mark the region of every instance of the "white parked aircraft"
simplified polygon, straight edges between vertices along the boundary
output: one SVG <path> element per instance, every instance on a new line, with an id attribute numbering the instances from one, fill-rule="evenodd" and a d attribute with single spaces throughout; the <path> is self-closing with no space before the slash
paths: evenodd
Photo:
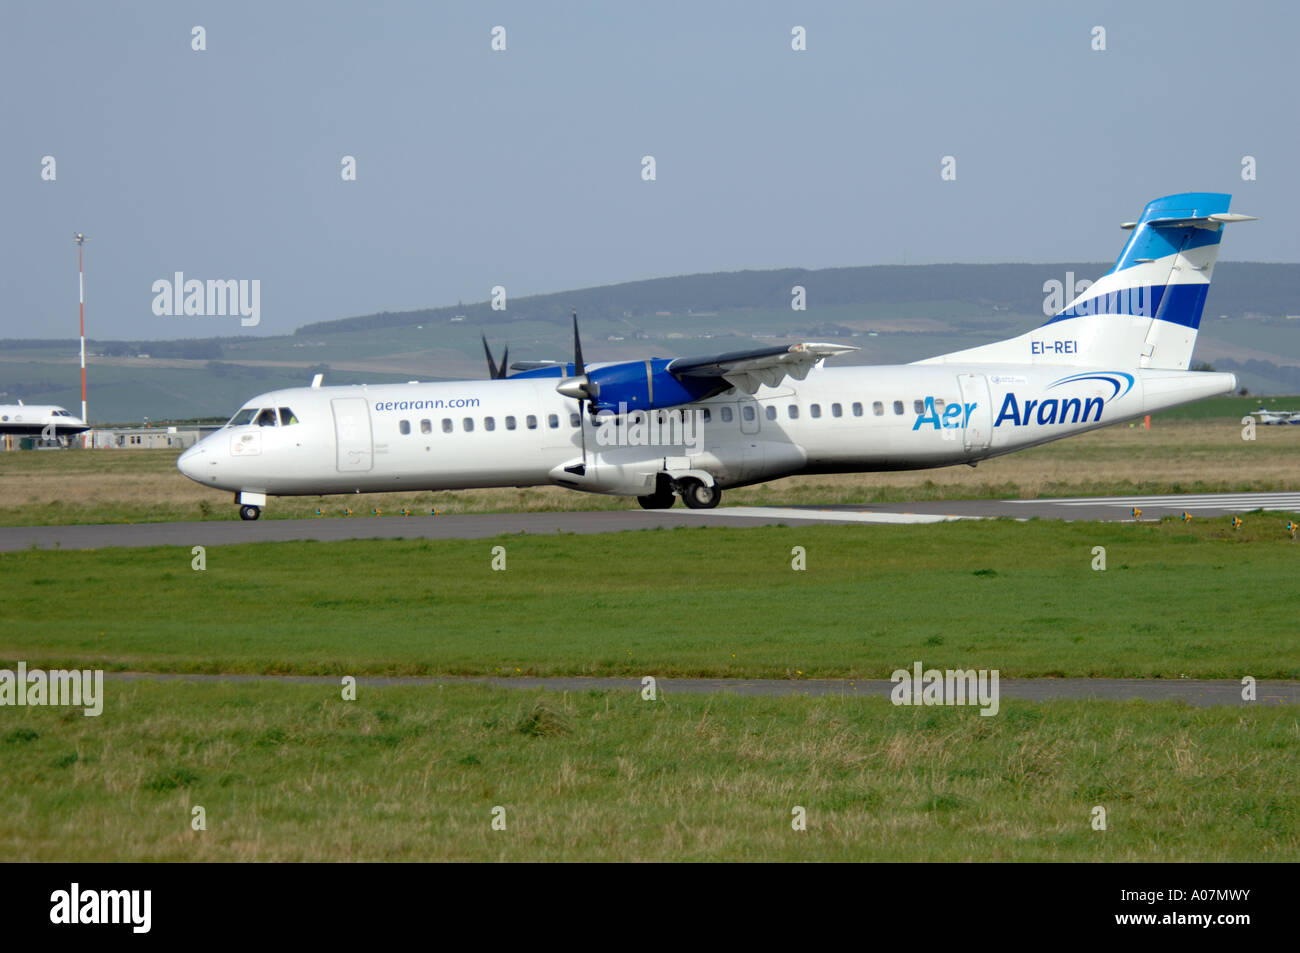
<path id="1" fill-rule="evenodd" d="M 657 359 L 585 366 L 576 329 L 574 363 L 531 365 L 512 377 L 490 360 L 490 381 L 287 389 L 253 397 L 224 428 L 185 452 L 177 464 L 184 474 L 202 484 L 235 492 L 244 519 L 256 519 L 269 496 L 546 485 L 636 497 L 644 508 L 670 507 L 678 496 L 693 509 L 717 506 L 722 490 L 796 474 L 901 470 L 967 464 L 1233 390 L 1235 375 L 1188 370 L 1224 224 L 1251 219 L 1228 211 L 1230 195 L 1186 192 L 1148 203 L 1114 267 L 1045 324 L 1015 338 L 906 365 L 824 367 L 822 359 L 854 348 L 807 343 L 697 358 Z"/>
<path id="2" fill-rule="evenodd" d="M 1279 410 L 1269 410 L 1262 408 L 1250 413 L 1259 416 L 1261 425 L 1300 424 L 1300 412 Z"/>
<path id="3" fill-rule="evenodd" d="M 34 436 L 49 439 L 62 439 L 82 433 L 89 429 L 89 425 L 61 407 L 49 405 L 25 405 L 21 402 L 11 405 L 0 405 L 0 435 Z"/>

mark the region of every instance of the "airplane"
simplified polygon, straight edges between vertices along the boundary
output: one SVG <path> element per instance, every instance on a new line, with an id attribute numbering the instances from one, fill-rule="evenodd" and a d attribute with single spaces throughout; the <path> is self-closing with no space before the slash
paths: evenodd
<path id="1" fill-rule="evenodd" d="M 61 407 L 49 405 L 26 405 L 20 402 L 10 405 L 0 405 L 0 435 L 11 436 L 32 436 L 58 440 L 66 443 L 66 439 L 89 430 L 89 425 Z"/>
<path id="2" fill-rule="evenodd" d="M 234 492 L 243 520 L 256 520 L 270 497 L 546 485 L 636 498 L 645 509 L 717 506 L 724 490 L 794 475 L 924 469 L 979 461 L 1235 390 L 1234 374 L 1188 370 L 1224 226 L 1255 219 L 1229 211 L 1230 194 L 1185 192 L 1152 200 L 1135 223 L 1114 267 L 1039 327 L 1009 339 L 901 365 L 825 366 L 826 359 L 856 348 L 810 341 L 693 358 L 655 359 L 585 365 L 574 315 L 574 360 L 563 364 L 535 363 L 513 376 L 488 353 L 491 380 L 322 387 L 319 375 L 310 386 L 269 392 L 249 399 L 224 427 L 180 455 L 179 471 L 200 484 Z"/>
<path id="3" fill-rule="evenodd" d="M 1300 411 L 1269 410 L 1261 408 L 1250 413 L 1254 415 L 1259 415 L 1261 425 L 1300 424 Z"/>

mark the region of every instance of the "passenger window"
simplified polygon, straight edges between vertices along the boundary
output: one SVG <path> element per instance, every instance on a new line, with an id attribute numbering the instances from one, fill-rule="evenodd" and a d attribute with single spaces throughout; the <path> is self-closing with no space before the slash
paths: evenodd
<path id="1" fill-rule="evenodd" d="M 833 417 L 837 418 L 842 417 L 842 407 L 840 403 L 833 403 L 831 406 L 831 412 Z"/>
<path id="2" fill-rule="evenodd" d="M 702 418 L 703 422 L 707 423 L 711 422 L 712 416 L 710 408 L 702 408 Z"/>
<path id="3" fill-rule="evenodd" d="M 774 405 L 767 405 L 765 408 L 765 415 L 768 420 L 775 420 L 777 417 L 777 411 Z"/>
<path id="4" fill-rule="evenodd" d="M 944 400 L 940 398 L 936 398 L 934 403 L 936 410 L 940 411 L 944 408 L 945 404 Z"/>
<path id="5" fill-rule="evenodd" d="M 861 402 L 854 402 L 852 405 L 852 409 L 854 417 L 862 417 L 864 410 Z"/>
<path id="6" fill-rule="evenodd" d="M 431 420 L 423 419 L 420 424 L 421 434 L 432 434 L 432 424 Z"/>
<path id="7" fill-rule="evenodd" d="M 799 413 L 797 405 L 792 404 L 788 406 L 788 415 L 790 419 L 798 419 Z"/>
<path id="8" fill-rule="evenodd" d="M 495 431 L 495 421 L 493 417 L 489 416 L 484 419 L 484 429 L 487 431 Z"/>
<path id="9" fill-rule="evenodd" d="M 882 416 L 884 413 L 883 403 L 880 401 L 876 401 L 872 403 L 874 416 Z"/>
<path id="10" fill-rule="evenodd" d="M 900 415 L 904 414 L 904 402 L 901 400 L 895 400 L 893 403 L 893 408 L 895 415 Z"/>
<path id="11" fill-rule="evenodd" d="M 558 429 L 559 425 L 559 418 L 557 414 L 549 414 L 547 418 L 548 427 L 551 429 Z"/>
<path id="12" fill-rule="evenodd" d="M 453 421 L 449 418 L 444 418 L 442 421 L 442 431 L 445 433 L 453 433 Z"/>
<path id="13" fill-rule="evenodd" d="M 300 423 L 290 408 L 282 407 L 279 410 L 282 425 L 287 426 Z"/>
<path id="14" fill-rule="evenodd" d="M 925 409 L 924 401 L 920 399 L 914 399 L 914 412 L 917 414 L 923 414 Z"/>
<path id="15" fill-rule="evenodd" d="M 473 418 L 467 417 L 463 419 L 463 427 L 465 432 L 472 432 L 474 429 L 474 423 Z"/>
<path id="16" fill-rule="evenodd" d="M 276 411 L 272 408 L 268 408 L 260 411 L 255 421 L 258 426 L 277 426 Z"/>
<path id="17" fill-rule="evenodd" d="M 399 431 L 401 435 L 409 435 L 411 431 L 410 421 L 406 420 L 401 420 L 399 423 Z"/>
<path id="18" fill-rule="evenodd" d="M 813 418 L 821 418 L 821 409 L 819 403 L 813 403 L 810 407 L 810 413 Z"/>
<path id="19" fill-rule="evenodd" d="M 720 417 L 723 422 L 731 422 L 734 416 L 731 407 L 725 405 L 720 408 Z"/>
<path id="20" fill-rule="evenodd" d="M 528 429 L 533 430 L 537 429 L 538 425 L 538 420 L 536 416 L 532 415 L 528 415 L 526 418 L 526 425 Z"/>
<path id="21" fill-rule="evenodd" d="M 506 429 L 512 431 L 516 429 L 516 418 L 513 416 L 507 416 L 505 419 L 505 425 Z"/>
<path id="22" fill-rule="evenodd" d="M 572 427 L 577 428 L 581 425 L 581 418 L 579 414 L 570 412 L 570 422 Z"/>
<path id="23" fill-rule="evenodd" d="M 742 416 L 745 421 L 754 421 L 756 417 L 755 411 L 753 406 L 747 404 L 742 407 Z"/>

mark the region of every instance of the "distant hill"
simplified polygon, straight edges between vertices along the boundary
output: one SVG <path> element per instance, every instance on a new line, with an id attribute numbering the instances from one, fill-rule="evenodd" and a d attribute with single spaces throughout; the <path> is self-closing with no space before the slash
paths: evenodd
<path id="1" fill-rule="evenodd" d="M 305 335 L 388 328 L 449 319 L 460 314 L 477 324 L 503 323 L 523 316 L 542 321 L 566 321 L 575 307 L 583 318 L 645 317 L 663 311 L 675 313 L 789 307 L 792 286 L 801 285 L 807 289 L 808 309 L 891 302 L 960 301 L 1023 314 L 1041 314 L 1044 281 L 1063 280 L 1069 271 L 1078 279 L 1095 279 L 1111 267 L 1109 263 L 893 265 L 810 270 L 792 269 L 715 273 L 642 280 L 592 288 L 508 299 L 506 311 L 493 311 L 487 301 L 406 312 L 385 312 L 302 325 L 295 333 Z M 1300 313 L 1300 264 L 1222 262 L 1216 267 L 1210 307 L 1215 313 L 1283 316 Z"/>
<path id="2" fill-rule="evenodd" d="M 506 311 L 493 311 L 487 301 L 396 313 L 385 312 L 306 324 L 289 335 L 217 337 L 154 341 L 91 340 L 88 352 L 91 419 L 121 421 L 228 415 L 252 394 L 306 383 L 319 371 L 330 384 L 483 377 L 486 369 L 479 335 L 486 333 L 497 353 L 508 344 L 512 360 L 569 358 L 572 346 L 568 314 L 578 309 L 588 360 L 623 360 L 705 354 L 780 341 L 821 340 L 848 343 L 859 349 L 839 360 L 856 363 L 903 363 L 1020 334 L 1044 321 L 1044 282 L 1098 278 L 1109 263 L 877 266 L 815 270 L 789 269 L 686 275 L 508 299 Z M 1300 321 L 1286 318 L 1300 313 L 1300 265 L 1227 262 L 1217 265 L 1195 358 L 1235 372 L 1254 393 L 1293 393 L 1300 389 Z M 0 340 L 0 399 L 75 405 L 80 401 L 76 340 Z M 806 288 L 806 311 L 791 308 L 791 288 Z"/>

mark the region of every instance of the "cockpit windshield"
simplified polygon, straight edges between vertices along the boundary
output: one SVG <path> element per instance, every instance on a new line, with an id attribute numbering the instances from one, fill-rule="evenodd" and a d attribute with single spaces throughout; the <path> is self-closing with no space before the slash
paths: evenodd
<path id="1" fill-rule="evenodd" d="M 254 417 L 258 412 L 258 408 L 243 408 L 227 424 L 228 427 L 234 427 L 247 425 L 251 423 Z"/>

